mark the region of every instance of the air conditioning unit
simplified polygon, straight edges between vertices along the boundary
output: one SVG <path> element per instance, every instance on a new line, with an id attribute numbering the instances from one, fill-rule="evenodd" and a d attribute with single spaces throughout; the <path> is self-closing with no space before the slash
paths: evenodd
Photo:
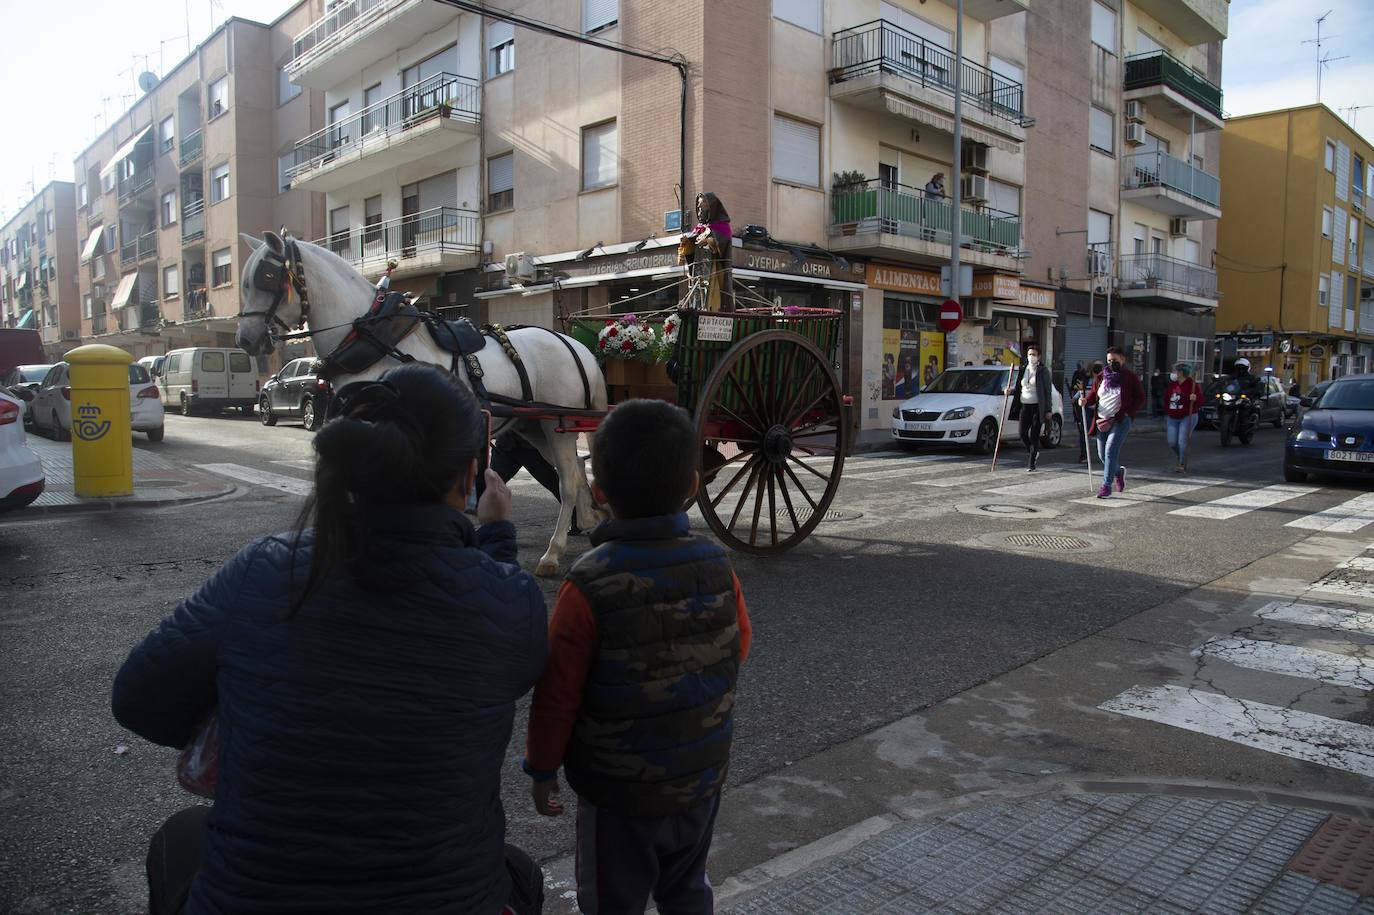
<path id="1" fill-rule="evenodd" d="M 1142 101 L 1136 100 L 1126 101 L 1124 108 L 1125 117 L 1128 121 L 1135 122 L 1143 122 L 1145 117 L 1145 107 Z"/>
<path id="2" fill-rule="evenodd" d="M 988 198 L 988 178 L 978 175 L 966 175 L 961 178 L 961 196 L 963 200 L 974 202 L 986 202 Z"/>
<path id="3" fill-rule="evenodd" d="M 1189 229 L 1189 223 L 1187 219 L 1180 217 L 1170 218 L 1169 227 L 1170 236 L 1179 237 L 1186 236 Z"/>
<path id="4" fill-rule="evenodd" d="M 989 148 L 985 145 L 974 143 L 963 144 L 961 160 L 961 169 L 966 172 L 977 173 L 986 173 L 988 169 L 987 161 Z"/>
<path id="5" fill-rule="evenodd" d="M 992 321 L 992 301 L 988 299 L 975 299 L 965 314 L 966 319 L 973 322 L 977 322 L 986 323 Z"/>
<path id="6" fill-rule="evenodd" d="M 523 252 L 506 255 L 505 267 L 508 278 L 514 280 L 518 279 L 525 280 L 533 280 L 536 275 L 536 267 L 533 255 Z"/>
<path id="7" fill-rule="evenodd" d="M 63 338 L 69 340 L 74 340 L 78 338 L 78 335 L 76 331 L 71 329 L 69 329 L 63 332 Z"/>
<path id="8" fill-rule="evenodd" d="M 1374 300 L 1374 286 L 1361 286 L 1359 297 L 1362 302 Z"/>
<path id="9" fill-rule="evenodd" d="M 1125 126 L 1125 134 L 1124 139 L 1126 144 L 1137 147 L 1143 145 L 1146 141 L 1146 132 L 1143 124 L 1139 123 L 1127 123 Z"/>

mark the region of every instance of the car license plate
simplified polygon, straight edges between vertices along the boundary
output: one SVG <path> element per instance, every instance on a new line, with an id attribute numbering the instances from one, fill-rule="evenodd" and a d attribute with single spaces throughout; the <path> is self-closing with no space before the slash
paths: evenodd
<path id="1" fill-rule="evenodd" d="M 934 427 L 932 423 L 908 423 L 907 427 L 909 431 L 932 431 Z"/>
<path id="2" fill-rule="evenodd" d="M 1341 461 L 1366 462 L 1374 461 L 1374 452 L 1358 452 L 1331 450 L 1326 452 L 1326 460 Z"/>

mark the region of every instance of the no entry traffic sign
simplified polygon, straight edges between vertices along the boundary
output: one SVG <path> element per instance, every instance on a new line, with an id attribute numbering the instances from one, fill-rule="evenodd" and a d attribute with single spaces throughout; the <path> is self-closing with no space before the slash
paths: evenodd
<path id="1" fill-rule="evenodd" d="M 938 323 L 939 328 L 945 332 L 952 332 L 961 324 L 963 313 L 960 303 L 954 299 L 948 299 L 941 305 Z"/>

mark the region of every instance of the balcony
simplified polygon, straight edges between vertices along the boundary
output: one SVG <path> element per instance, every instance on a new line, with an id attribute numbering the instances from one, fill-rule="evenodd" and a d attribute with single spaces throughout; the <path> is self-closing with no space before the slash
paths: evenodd
<path id="1" fill-rule="evenodd" d="M 179 150 L 179 168 L 184 168 L 199 159 L 203 152 L 203 133 L 198 129 L 181 138 Z"/>
<path id="2" fill-rule="evenodd" d="M 1190 219 L 1216 219 L 1221 216 L 1219 179 L 1163 152 L 1151 152 L 1123 156 L 1123 183 L 1122 202 L 1130 201 L 1165 215 Z"/>
<path id="3" fill-rule="evenodd" d="M 449 207 L 436 207 L 416 214 L 332 235 L 316 242 L 344 259 L 365 275 L 374 276 L 384 271 L 389 260 L 395 260 L 398 265 L 392 276 L 399 278 L 406 276 L 465 269 L 475 266 L 481 247 L 480 215 L 473 211 Z"/>
<path id="4" fill-rule="evenodd" d="M 876 180 L 831 193 L 832 223 L 828 232 L 831 251 L 876 256 L 893 256 L 933 264 L 949 261 L 955 209 L 947 198 L 927 197 L 923 191 L 901 185 L 884 184 Z M 985 208 L 962 207 L 960 211 L 961 246 L 964 263 L 1017 270 L 1015 255 L 1020 245 L 1020 221 L 1016 216 Z"/>
<path id="5" fill-rule="evenodd" d="M 293 43 L 292 59 L 286 66 L 290 81 L 307 88 L 324 90 L 357 73 L 358 61 L 380 60 L 414 44 L 431 33 L 437 31 L 458 14 L 458 9 L 430 0 L 347 0 L 331 7 L 328 13 L 297 36 Z"/>
<path id="6" fill-rule="evenodd" d="M 1223 40 L 1228 33 L 1229 0 L 1133 0 L 1134 4 L 1191 46 Z"/>
<path id="7" fill-rule="evenodd" d="M 950 134 L 953 129 L 955 53 L 880 20 L 835 33 L 832 40 L 831 99 L 886 114 L 896 114 Z M 1024 87 L 966 59 L 963 63 L 959 94 L 962 98 L 963 135 L 966 140 L 1018 153 L 1032 120 L 1026 116 Z"/>
<path id="8" fill-rule="evenodd" d="M 1216 273 L 1212 269 L 1161 254 L 1145 254 L 1123 255 L 1119 260 L 1120 298 L 1180 309 L 1203 308 L 1215 308 L 1218 298 Z"/>
<path id="9" fill-rule="evenodd" d="M 188 203 L 182 210 L 181 227 L 183 245 L 203 239 L 205 232 L 205 203 L 203 198 Z"/>
<path id="10" fill-rule="evenodd" d="M 106 316 L 103 312 L 99 314 L 95 314 L 90 318 L 91 324 L 90 334 L 94 335 L 100 335 L 106 333 Z"/>
<path id="11" fill-rule="evenodd" d="M 145 168 L 135 173 L 132 177 L 120 180 L 118 184 L 119 203 L 121 206 L 131 201 L 139 195 L 151 189 L 153 185 L 153 171 L 151 161 Z"/>
<path id="12" fill-rule="evenodd" d="M 294 165 L 287 171 L 293 188 L 303 187 L 313 191 L 331 192 L 441 152 L 480 136 L 480 85 L 473 80 L 449 74 L 436 74 L 415 86 L 360 111 L 296 143 Z M 471 164 L 476 164 L 476 144 L 472 143 Z"/>
<path id="13" fill-rule="evenodd" d="M 1149 114 L 1184 132 L 1192 130 L 1218 130 L 1223 128 L 1222 90 L 1165 50 L 1130 56 L 1125 61 L 1124 89 L 1123 100 L 1138 100 L 1144 103 Z"/>

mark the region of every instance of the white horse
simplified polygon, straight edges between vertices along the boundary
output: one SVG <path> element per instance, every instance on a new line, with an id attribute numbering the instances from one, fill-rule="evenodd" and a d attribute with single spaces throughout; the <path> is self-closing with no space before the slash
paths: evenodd
<path id="1" fill-rule="evenodd" d="M 253 356 L 274 351 L 276 331 L 308 326 L 317 354 L 332 353 L 350 332 L 352 321 L 366 313 L 376 294 L 376 288 L 341 257 L 318 245 L 294 240 L 299 264 L 286 271 L 287 243 L 275 233 L 267 232 L 263 240 L 244 234 L 240 237 L 253 249 L 242 271 L 241 313 L 235 341 Z M 593 354 L 577 341 L 538 327 L 509 330 L 507 338 L 522 358 L 535 401 L 574 409 L 587 408 L 583 372 L 590 390 L 591 410 L 607 410 L 605 381 Z M 576 446 L 576 435 L 555 433 L 556 421 L 521 422 L 520 431 L 557 471 L 561 488 L 560 511 L 548 548 L 535 569 L 538 576 L 556 575 L 575 509 L 582 525 L 600 518 Z M 495 340 L 489 338 L 477 356 L 488 393 L 519 399 L 523 393 L 515 365 Z M 394 347 L 399 353 L 449 369 L 454 356 L 438 346 L 423 323 Z M 337 387 L 352 381 L 376 379 L 400 361 L 389 355 L 364 372 L 331 379 Z M 265 290 L 253 281 L 261 263 L 281 283 L 275 292 Z M 467 385 L 466 372 L 458 371 L 458 380 Z M 573 353 L 581 363 L 581 373 L 573 361 Z M 304 274 L 302 285 L 292 271 Z"/>

